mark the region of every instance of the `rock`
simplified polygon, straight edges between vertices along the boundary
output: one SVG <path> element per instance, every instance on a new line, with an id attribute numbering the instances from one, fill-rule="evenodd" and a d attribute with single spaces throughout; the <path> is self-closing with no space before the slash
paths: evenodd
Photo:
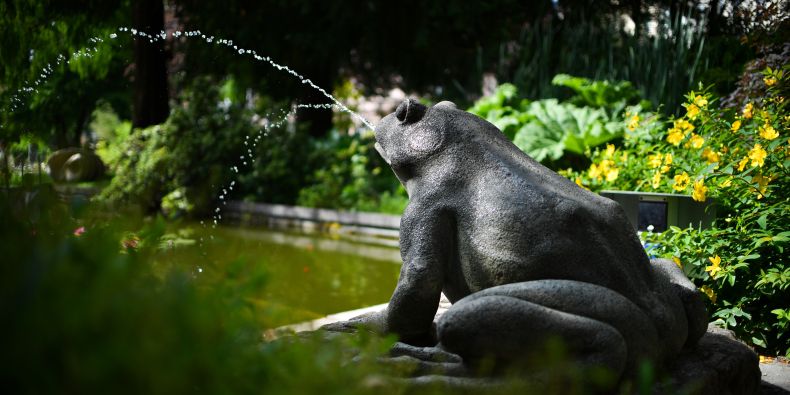
<path id="1" fill-rule="evenodd" d="M 92 151 L 86 149 L 76 148 L 68 148 L 55 151 L 48 160 L 48 164 L 50 171 L 50 176 L 56 181 L 66 181 L 71 182 L 88 181 L 92 181 L 97 179 L 104 175 L 105 167 L 101 159 Z"/>
<path id="2" fill-rule="evenodd" d="M 81 148 L 72 147 L 58 150 L 52 153 L 48 159 L 47 163 L 49 170 L 50 176 L 53 180 L 58 181 L 63 181 L 62 170 L 63 166 L 68 159 L 73 155 L 82 151 Z"/>
<path id="3" fill-rule="evenodd" d="M 790 395 L 790 363 L 788 363 L 787 358 L 779 357 L 770 361 L 760 362 L 760 369 L 762 374 L 761 391 L 761 395 Z"/>
<path id="4" fill-rule="evenodd" d="M 701 395 L 747 395 L 760 393 L 761 376 L 758 357 L 756 353 L 743 343 L 737 340 L 730 331 L 719 328 L 710 324 L 707 331 L 694 348 L 685 351 L 667 365 L 667 374 L 670 378 L 665 382 L 655 388 L 655 394 L 674 394 L 682 390 Z"/>
<path id="5" fill-rule="evenodd" d="M 64 180 L 69 182 L 86 181 L 90 181 L 95 180 L 102 176 L 104 172 L 104 165 L 98 156 L 88 153 L 77 153 L 73 155 L 64 163 L 62 171 Z"/>

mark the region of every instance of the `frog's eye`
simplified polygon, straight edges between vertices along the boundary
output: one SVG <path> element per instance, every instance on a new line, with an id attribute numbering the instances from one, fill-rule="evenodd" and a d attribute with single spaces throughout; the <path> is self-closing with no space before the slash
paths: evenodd
<path id="1" fill-rule="evenodd" d="M 449 101 L 442 101 L 433 106 L 435 107 L 442 108 L 457 109 L 457 107 L 453 102 Z"/>
<path id="2" fill-rule="evenodd" d="M 409 124 L 417 122 L 422 118 L 427 110 L 425 106 L 413 99 L 407 99 L 400 104 L 396 110 L 395 113 L 396 118 L 403 124 Z"/>

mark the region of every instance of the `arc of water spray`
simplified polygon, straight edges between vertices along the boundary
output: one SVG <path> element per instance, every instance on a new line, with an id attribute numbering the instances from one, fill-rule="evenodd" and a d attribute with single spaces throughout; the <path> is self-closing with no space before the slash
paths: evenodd
<path id="1" fill-rule="evenodd" d="M 281 65 L 267 56 L 261 56 L 256 51 L 237 47 L 231 40 L 207 36 L 199 30 L 186 31 L 176 30 L 169 34 L 174 38 L 183 37 L 199 37 L 209 44 L 215 41 L 219 45 L 224 45 L 236 51 L 241 55 L 252 55 L 255 60 L 267 63 L 278 70 L 286 72 L 299 79 L 303 83 L 318 91 L 330 100 L 341 110 L 348 113 L 360 121 L 368 128 L 375 129 L 372 124 L 358 113 L 351 110 L 324 89 L 320 87 L 304 76 L 287 66 Z M 51 63 L 45 66 L 31 86 L 27 83 L 12 96 L 12 112 L 22 100 L 18 97 L 19 92 L 31 93 L 37 90 L 33 86 L 38 86 L 47 79 L 54 69 Z M 117 31 L 123 33 L 129 33 L 134 36 L 148 39 L 152 43 L 166 40 L 168 33 L 161 30 L 156 36 L 133 28 L 119 27 Z M 97 47 L 81 49 L 72 53 L 71 57 L 67 62 L 80 57 L 92 57 L 91 52 L 97 52 Z M 92 43 L 97 44 L 106 41 L 101 37 L 96 36 L 88 40 Z M 58 66 L 67 59 L 61 53 L 53 66 Z M 109 33 L 108 38 L 115 39 L 119 36 L 115 33 Z"/>
<path id="2" fill-rule="evenodd" d="M 279 115 L 274 115 L 274 122 L 269 122 L 269 116 L 264 117 L 265 124 L 258 131 L 250 146 L 249 135 L 245 137 L 244 145 L 247 147 L 246 154 L 240 157 L 246 167 L 248 159 L 250 167 L 257 161 L 253 155 L 253 151 L 262 137 L 266 135 L 270 129 L 282 126 L 297 109 L 332 109 L 338 105 L 331 103 L 324 103 L 322 104 L 296 104 L 289 110 L 282 110 Z M 221 191 L 219 198 L 222 206 L 228 205 L 226 197 L 234 188 L 236 181 L 232 181 L 226 186 L 221 187 Z M 213 230 L 222 218 L 221 213 L 221 206 L 216 206 L 212 215 L 213 222 L 211 226 Z M 229 167 L 235 174 L 239 173 L 238 165 Z"/>
<path id="3" fill-rule="evenodd" d="M 252 152 L 261 138 L 271 128 L 279 127 L 298 109 L 330 109 L 336 107 L 358 119 L 371 130 L 375 127 L 366 119 L 356 112 L 352 111 L 328 92 L 294 70 L 273 61 L 270 57 L 258 55 L 256 51 L 240 48 L 230 40 L 220 38 L 216 41 L 218 45 L 225 45 L 234 49 L 241 55 L 247 54 L 252 55 L 255 60 L 265 62 L 281 71 L 285 71 L 316 90 L 332 101 L 332 103 L 316 104 L 297 104 L 289 111 L 284 114 L 275 122 L 264 125 L 254 140 L 251 147 L 246 148 L 251 164 L 255 164 Z M 54 68 L 65 62 L 67 63 L 83 57 L 92 57 L 92 53 L 98 51 L 97 45 L 105 41 L 102 37 L 94 37 L 89 40 L 95 47 L 86 47 L 72 53 L 68 60 L 63 54 L 58 55 L 57 59 L 54 63 L 49 63 L 39 72 L 37 77 L 31 84 L 26 81 L 25 85 L 16 91 L 11 100 L 11 111 L 15 110 L 23 101 L 18 94 L 36 92 L 38 86 L 44 83 L 53 72 Z M 159 34 L 153 35 L 133 28 L 119 27 L 116 31 L 148 39 L 150 43 L 166 40 L 168 34 L 164 31 L 160 31 Z M 177 30 L 171 33 L 172 38 L 185 37 L 199 37 L 208 43 L 214 42 L 215 36 L 207 36 L 198 30 L 188 31 Z M 227 187 L 223 187 L 219 197 L 223 205 L 227 204 L 225 197 L 232 190 L 236 182 L 232 180 Z M 216 207 L 214 212 L 212 229 L 216 227 L 221 217 L 221 207 Z M 115 33 L 109 33 L 108 38 L 114 40 L 119 36 Z M 238 174 L 238 166 L 232 166 L 231 170 Z M 249 135 L 245 141 L 245 145 L 249 145 Z M 241 159 L 246 163 L 245 156 L 241 155 Z"/>

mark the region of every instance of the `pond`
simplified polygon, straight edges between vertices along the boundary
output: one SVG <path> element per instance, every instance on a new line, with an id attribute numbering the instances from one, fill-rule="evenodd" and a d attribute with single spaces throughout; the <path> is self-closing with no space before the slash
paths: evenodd
<path id="1" fill-rule="evenodd" d="M 190 246 L 164 248 L 167 261 L 194 262 L 196 275 L 210 275 L 212 270 L 221 272 L 232 262 L 240 260 L 245 265 L 256 265 L 253 269 L 262 269 L 266 274 L 266 285 L 260 299 L 272 314 L 268 326 L 276 326 L 316 319 L 334 313 L 370 306 L 387 302 L 395 286 L 401 267 L 400 254 L 397 248 L 364 244 L 326 237 L 253 228 L 219 227 L 212 229 L 199 226 L 180 226 L 176 233 L 194 240 L 205 240 Z M 174 239 L 172 245 L 178 245 L 178 239 Z"/>

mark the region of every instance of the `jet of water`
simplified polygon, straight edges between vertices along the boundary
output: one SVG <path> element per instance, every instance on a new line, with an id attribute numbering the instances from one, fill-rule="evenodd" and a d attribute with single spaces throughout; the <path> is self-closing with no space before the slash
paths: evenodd
<path id="1" fill-rule="evenodd" d="M 374 129 L 373 125 L 358 113 L 351 110 L 324 89 L 318 86 L 309 79 L 287 66 L 282 65 L 267 56 L 261 56 L 255 51 L 239 47 L 230 40 L 206 35 L 199 30 L 184 31 L 177 30 L 170 33 L 172 38 L 187 37 L 197 37 L 209 44 L 222 45 L 232 49 L 240 55 L 252 56 L 255 60 L 266 63 L 297 78 L 303 83 L 318 91 L 330 100 L 338 108 L 356 118 L 369 128 Z M 62 53 L 54 63 L 47 64 L 32 83 L 25 82 L 24 86 L 12 96 L 11 111 L 16 110 L 22 103 L 22 99 L 18 96 L 22 93 L 35 93 L 37 89 L 52 73 L 54 68 L 65 62 L 67 63 L 82 57 L 90 57 L 99 49 L 95 46 L 84 48 L 74 52 L 68 60 Z M 147 39 L 151 43 L 167 40 L 168 34 L 165 30 L 153 35 L 133 28 L 119 27 L 118 32 L 141 38 Z M 95 45 L 106 41 L 105 38 L 97 36 L 88 40 Z M 110 33 L 107 37 L 113 41 L 118 37 L 118 33 Z M 326 108 L 324 107 L 310 107 L 314 108 Z"/>
<path id="2" fill-rule="evenodd" d="M 261 138 L 266 136 L 269 130 L 283 126 L 290 116 L 294 115 L 297 109 L 330 109 L 337 108 L 360 120 L 367 128 L 374 129 L 373 125 L 358 113 L 351 110 L 333 96 L 310 80 L 289 67 L 279 64 L 267 56 L 261 56 L 255 51 L 238 47 L 232 40 L 207 36 L 199 30 L 185 31 L 178 30 L 170 33 L 171 38 L 188 37 L 198 37 L 208 44 L 222 45 L 231 48 L 239 54 L 252 56 L 255 60 L 266 63 L 297 78 L 303 83 L 317 90 L 333 103 L 313 104 L 297 104 L 288 111 L 283 110 L 280 114 L 274 116 L 275 121 L 269 122 L 268 117 L 263 118 L 263 126 L 252 140 L 247 135 L 244 142 L 247 148 L 245 154 L 239 157 L 242 166 L 251 165 L 255 163 L 253 152 Z M 58 56 L 55 62 L 47 64 L 38 74 L 37 78 L 32 83 L 27 81 L 11 98 L 11 112 L 17 109 L 24 103 L 21 94 L 31 94 L 37 92 L 39 87 L 50 77 L 56 67 L 74 60 L 85 57 L 90 58 L 98 51 L 98 45 L 106 41 L 106 38 L 96 36 L 88 40 L 95 46 L 83 48 L 72 53 L 69 59 L 62 54 Z M 116 33 L 111 33 L 106 37 L 112 40 L 118 39 L 118 33 L 129 34 L 133 37 L 143 38 L 153 43 L 167 39 L 169 33 L 162 31 L 154 35 L 132 28 L 124 27 L 119 27 Z M 228 185 L 223 187 L 219 197 L 222 207 L 227 204 L 229 194 L 234 188 L 236 181 L 231 181 Z M 221 219 L 221 206 L 214 209 L 212 228 L 216 227 Z M 239 174 L 238 164 L 230 167 L 234 173 Z"/>

